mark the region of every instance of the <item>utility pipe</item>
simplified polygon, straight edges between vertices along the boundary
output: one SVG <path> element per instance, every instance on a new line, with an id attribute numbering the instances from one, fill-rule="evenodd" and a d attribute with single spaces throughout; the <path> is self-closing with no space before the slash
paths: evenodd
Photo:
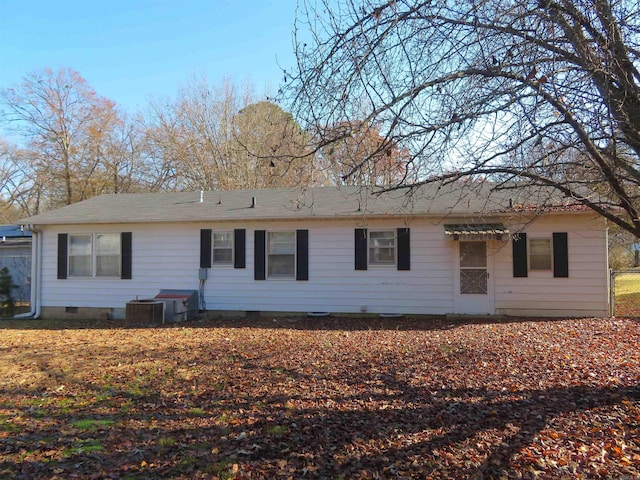
<path id="1" fill-rule="evenodd" d="M 13 319 L 22 319 L 29 318 L 36 319 L 40 316 L 41 310 L 40 299 L 40 277 L 41 263 L 42 241 L 42 231 L 30 224 L 31 225 L 27 225 L 27 229 L 32 232 L 32 257 L 31 276 L 32 280 L 30 296 L 30 311 L 25 313 L 14 315 Z"/>

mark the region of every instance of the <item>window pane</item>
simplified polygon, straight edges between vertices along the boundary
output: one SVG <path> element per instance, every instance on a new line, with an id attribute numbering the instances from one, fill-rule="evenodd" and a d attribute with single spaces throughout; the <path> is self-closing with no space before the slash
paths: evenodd
<path id="1" fill-rule="evenodd" d="M 213 263 L 224 264 L 232 263 L 233 259 L 233 232 L 213 232 Z"/>
<path id="2" fill-rule="evenodd" d="M 395 237 L 395 232 L 391 231 L 384 231 L 380 232 L 371 232 L 370 236 L 371 246 L 375 247 L 392 246 L 394 245 Z"/>
<path id="3" fill-rule="evenodd" d="M 120 276 L 120 266 L 121 262 L 120 257 L 120 234 L 96 234 L 96 276 Z"/>
<path id="4" fill-rule="evenodd" d="M 295 273 L 295 255 L 269 255 L 268 264 L 268 276 L 282 276 L 293 277 Z"/>
<path id="5" fill-rule="evenodd" d="M 369 235 L 369 264 L 395 264 L 395 231 L 372 231 Z"/>
<path id="6" fill-rule="evenodd" d="M 91 276 L 91 255 L 74 255 L 69 257 L 69 276 Z"/>
<path id="7" fill-rule="evenodd" d="M 269 232 L 268 241 L 268 254 L 295 254 L 295 232 Z"/>
<path id="8" fill-rule="evenodd" d="M 96 234 L 96 252 L 98 256 L 105 255 L 120 255 L 120 234 Z"/>
<path id="9" fill-rule="evenodd" d="M 215 248 L 213 251 L 213 263 L 231 263 L 233 259 L 233 253 L 231 248 Z"/>
<path id="10" fill-rule="evenodd" d="M 96 276 L 120 276 L 120 255 L 103 255 L 96 258 Z"/>
<path id="11" fill-rule="evenodd" d="M 460 241 L 460 267 L 486 267 L 486 246 L 485 242 L 468 242 Z"/>
<path id="12" fill-rule="evenodd" d="M 91 255 L 91 235 L 69 235 L 69 255 Z"/>
<path id="13" fill-rule="evenodd" d="M 268 232 L 268 276 L 278 276 L 293 277 L 295 274 L 295 252 L 296 248 L 295 239 L 295 232 Z"/>
<path id="14" fill-rule="evenodd" d="M 226 247 L 228 248 L 232 247 L 232 232 L 219 232 L 213 234 L 213 244 L 214 248 L 222 248 Z"/>
<path id="15" fill-rule="evenodd" d="M 394 248 L 371 248 L 370 253 L 371 263 L 394 263 L 395 257 L 395 252 Z"/>
<path id="16" fill-rule="evenodd" d="M 92 235 L 70 235 L 69 238 L 68 264 L 69 268 L 69 276 L 92 276 Z"/>
<path id="17" fill-rule="evenodd" d="M 529 266 L 531 270 L 551 270 L 552 265 L 551 254 L 551 239 L 530 239 L 529 244 L 530 253 L 529 258 Z"/>

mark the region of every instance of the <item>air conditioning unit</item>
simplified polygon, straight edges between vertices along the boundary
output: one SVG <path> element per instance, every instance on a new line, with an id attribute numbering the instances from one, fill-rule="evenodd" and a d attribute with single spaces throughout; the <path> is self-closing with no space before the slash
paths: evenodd
<path id="1" fill-rule="evenodd" d="M 164 303 L 153 299 L 146 299 L 142 300 L 132 300 L 126 304 L 126 309 L 125 318 L 128 325 L 137 326 L 155 325 L 162 324 L 164 320 Z"/>

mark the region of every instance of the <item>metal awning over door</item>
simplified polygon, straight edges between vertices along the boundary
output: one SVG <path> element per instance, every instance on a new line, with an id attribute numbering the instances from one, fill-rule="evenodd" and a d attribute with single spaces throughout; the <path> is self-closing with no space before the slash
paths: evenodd
<path id="1" fill-rule="evenodd" d="M 489 240 L 493 239 L 500 240 L 503 235 L 508 235 L 510 230 L 501 223 L 487 223 L 485 224 L 448 224 L 444 225 L 445 236 L 454 240 Z"/>

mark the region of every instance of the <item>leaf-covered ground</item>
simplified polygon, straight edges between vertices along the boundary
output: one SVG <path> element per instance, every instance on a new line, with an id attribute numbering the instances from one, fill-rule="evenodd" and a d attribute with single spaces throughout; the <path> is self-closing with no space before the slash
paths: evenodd
<path id="1" fill-rule="evenodd" d="M 59 324 L 41 321 L 0 323 L 0 478 L 225 478 L 311 479 L 518 478 L 638 478 L 640 474 L 640 323 L 625 319 L 586 319 L 551 321 L 458 322 L 444 319 L 258 319 L 194 322 L 175 327 L 134 329 L 75 323 Z"/>

